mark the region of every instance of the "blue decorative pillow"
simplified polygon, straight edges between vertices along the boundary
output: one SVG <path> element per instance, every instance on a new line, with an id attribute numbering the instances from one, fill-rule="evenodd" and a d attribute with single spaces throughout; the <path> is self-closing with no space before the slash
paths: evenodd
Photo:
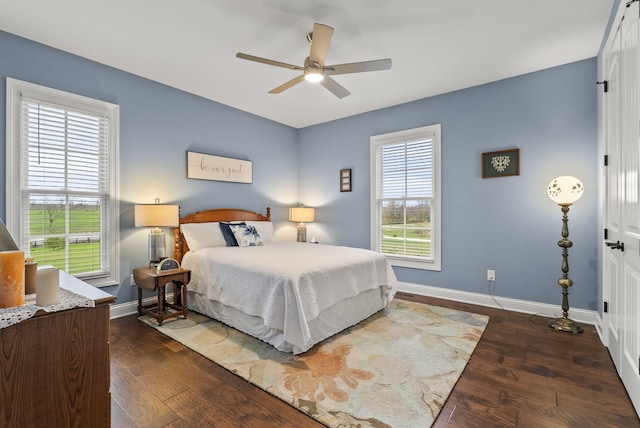
<path id="1" fill-rule="evenodd" d="M 229 226 L 237 242 L 237 245 L 241 247 L 254 246 L 262 246 L 263 242 L 255 227 L 244 224 L 239 225 L 231 225 Z"/>
<path id="2" fill-rule="evenodd" d="M 246 222 L 236 223 L 232 223 L 220 222 L 219 225 L 223 236 L 226 242 L 227 246 L 238 246 L 238 243 L 235 237 L 233 232 L 231 231 L 230 226 L 234 225 L 235 226 L 245 225 L 246 227 Z"/>

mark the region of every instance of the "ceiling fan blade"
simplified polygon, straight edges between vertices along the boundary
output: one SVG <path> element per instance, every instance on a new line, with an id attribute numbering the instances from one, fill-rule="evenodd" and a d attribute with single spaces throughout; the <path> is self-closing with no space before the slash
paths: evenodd
<path id="1" fill-rule="evenodd" d="M 300 75 L 295 78 L 269 91 L 270 94 L 278 94 L 305 80 L 304 75 Z"/>
<path id="2" fill-rule="evenodd" d="M 309 58 L 311 61 L 315 61 L 323 65 L 326 58 L 329 47 L 334 30 L 333 28 L 322 24 L 315 23 L 313 29 L 311 46 Z"/>
<path id="3" fill-rule="evenodd" d="M 392 63 L 391 59 L 387 58 L 387 59 L 376 60 L 352 63 L 341 64 L 323 67 L 326 74 L 335 75 L 354 73 L 387 70 L 391 69 Z"/>
<path id="4" fill-rule="evenodd" d="M 242 53 L 237 53 L 236 56 L 238 58 L 257 62 L 262 63 L 269 65 L 295 70 L 303 70 L 304 68 L 302 67 L 286 63 L 267 59 L 255 56 Z"/>
<path id="5" fill-rule="evenodd" d="M 323 80 L 318 82 L 323 86 L 330 91 L 339 98 L 343 98 L 351 94 L 350 92 L 338 83 L 333 79 L 327 75 L 325 75 Z"/>

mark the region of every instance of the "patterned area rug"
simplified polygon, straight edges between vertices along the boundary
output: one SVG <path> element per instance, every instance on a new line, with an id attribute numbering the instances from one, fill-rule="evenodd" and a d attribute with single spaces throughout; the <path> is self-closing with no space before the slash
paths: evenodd
<path id="1" fill-rule="evenodd" d="M 278 351 L 270 345 L 197 313 L 190 313 L 187 320 L 180 319 L 166 320 L 160 328 L 155 321 L 145 316 L 139 318 L 144 322 L 330 427 L 429 427 L 433 423 L 467 363 L 488 322 L 486 316 L 396 299 L 383 311 L 323 342 L 304 354 L 296 356 Z"/>

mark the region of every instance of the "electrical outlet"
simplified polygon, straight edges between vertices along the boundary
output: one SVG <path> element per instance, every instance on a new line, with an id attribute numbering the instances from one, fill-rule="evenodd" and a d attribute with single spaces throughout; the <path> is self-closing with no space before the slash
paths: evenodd
<path id="1" fill-rule="evenodd" d="M 130 284 L 131 286 L 135 286 L 136 285 L 135 283 L 134 276 L 132 273 L 130 276 Z"/>
<path id="2" fill-rule="evenodd" d="M 487 270 L 487 280 L 490 281 L 495 281 L 496 277 L 496 275 L 495 270 Z"/>

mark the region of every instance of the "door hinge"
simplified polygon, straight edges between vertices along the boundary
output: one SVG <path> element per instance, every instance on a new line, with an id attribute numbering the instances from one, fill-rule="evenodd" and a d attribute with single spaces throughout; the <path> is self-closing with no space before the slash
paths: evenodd
<path id="1" fill-rule="evenodd" d="M 604 230 L 604 238 L 605 240 L 608 239 L 608 230 L 606 227 Z"/>
<path id="2" fill-rule="evenodd" d="M 604 301 L 603 307 L 603 311 L 604 313 L 608 313 L 608 302 L 606 301 Z"/>
<path id="3" fill-rule="evenodd" d="M 604 155 L 604 166 L 608 166 L 608 155 Z"/>
<path id="4" fill-rule="evenodd" d="M 606 80 L 602 80 L 604 81 L 596 82 L 596 83 L 600 85 L 600 84 L 603 85 L 603 89 L 606 94 L 608 91 L 608 81 Z"/>

